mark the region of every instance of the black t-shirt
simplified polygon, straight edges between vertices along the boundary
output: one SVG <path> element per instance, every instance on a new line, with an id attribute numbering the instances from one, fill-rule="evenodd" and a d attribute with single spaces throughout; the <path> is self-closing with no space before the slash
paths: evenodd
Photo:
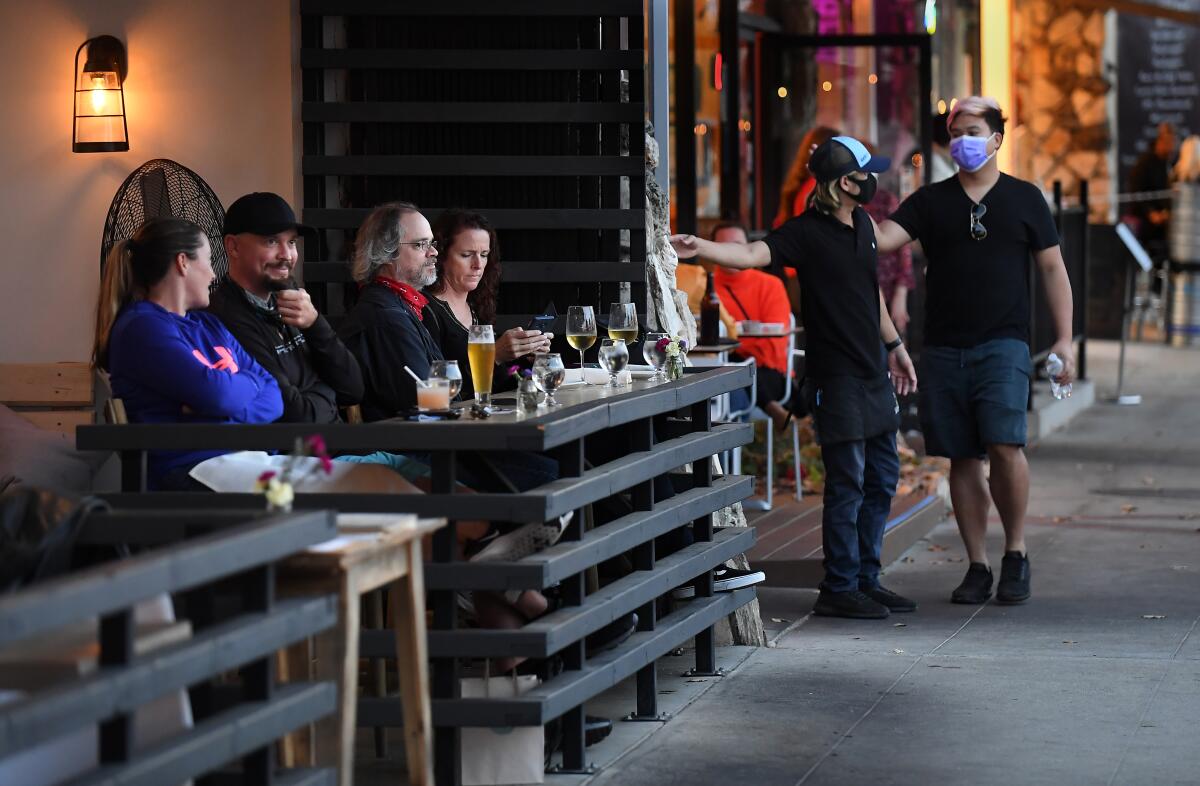
<path id="1" fill-rule="evenodd" d="M 854 228 L 813 208 L 786 222 L 763 239 L 770 249 L 773 270 L 778 273 L 784 265 L 796 268 L 801 286 L 802 314 L 806 336 L 806 366 L 808 375 L 818 380 L 841 375 L 873 380 L 886 372 L 886 355 L 880 333 L 880 312 L 875 234 L 869 216 L 859 207 L 853 211 Z"/>
<path id="2" fill-rule="evenodd" d="M 975 240 L 971 233 L 971 213 L 974 203 L 963 189 L 958 177 L 925 186 L 905 200 L 890 218 L 921 243 L 928 261 L 925 336 L 926 345 L 968 348 L 999 338 L 1027 339 L 1030 310 L 1028 265 L 1031 253 L 1060 244 L 1053 217 L 1041 192 L 1032 184 L 1003 174 L 981 202 L 987 209 L 981 220 L 988 233 L 983 240 Z"/>

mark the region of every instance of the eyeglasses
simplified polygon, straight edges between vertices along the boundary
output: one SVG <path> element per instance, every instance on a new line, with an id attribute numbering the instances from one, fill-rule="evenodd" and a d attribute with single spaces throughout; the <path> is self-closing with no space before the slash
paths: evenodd
<path id="1" fill-rule="evenodd" d="M 406 246 L 414 246 L 419 252 L 424 253 L 428 252 L 429 249 L 438 250 L 438 244 L 436 240 L 428 239 L 422 239 L 422 240 L 407 242 L 400 242 L 399 245 Z"/>
<path id="2" fill-rule="evenodd" d="M 979 241 L 987 238 L 988 232 L 981 222 L 982 217 L 987 213 L 987 207 L 983 204 L 976 204 L 971 208 L 970 217 L 970 232 L 973 239 Z"/>

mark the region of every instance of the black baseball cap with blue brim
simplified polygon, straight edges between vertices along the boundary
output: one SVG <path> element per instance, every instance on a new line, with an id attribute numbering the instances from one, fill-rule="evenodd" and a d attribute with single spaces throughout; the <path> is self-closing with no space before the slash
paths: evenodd
<path id="1" fill-rule="evenodd" d="M 885 157 L 873 156 L 861 142 L 849 136 L 836 136 L 818 146 L 810 158 L 809 169 L 817 180 L 823 182 L 832 181 L 856 171 L 877 174 L 887 171 L 891 165 L 891 160 Z"/>

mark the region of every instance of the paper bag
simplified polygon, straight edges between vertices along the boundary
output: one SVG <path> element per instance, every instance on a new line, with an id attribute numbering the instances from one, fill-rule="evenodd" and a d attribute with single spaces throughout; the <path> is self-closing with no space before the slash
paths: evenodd
<path id="1" fill-rule="evenodd" d="M 513 784 L 540 784 L 544 782 L 544 731 L 542 726 L 523 727 L 462 728 L 462 743 L 461 766 L 463 786 L 505 786 Z M 539 679 L 531 674 L 508 677 L 465 678 L 461 680 L 461 697 L 466 698 L 510 698 L 527 692 L 539 685 Z"/>

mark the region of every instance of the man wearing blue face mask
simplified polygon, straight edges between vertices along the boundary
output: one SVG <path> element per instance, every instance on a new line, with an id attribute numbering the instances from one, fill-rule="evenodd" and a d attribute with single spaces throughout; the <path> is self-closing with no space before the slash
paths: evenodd
<path id="1" fill-rule="evenodd" d="M 1005 117 L 995 99 L 971 96 L 957 102 L 947 121 L 952 139 L 951 154 L 960 171 L 953 178 L 923 187 L 907 199 L 877 230 L 879 254 L 887 253 L 918 239 L 928 260 L 925 338 L 921 367 L 921 417 L 928 453 L 951 458 L 950 485 L 955 516 L 971 563 L 965 578 L 952 594 L 952 602 L 978 604 L 992 596 L 993 576 L 984 547 L 989 506 L 994 501 L 1004 527 L 1006 543 L 996 597 L 1000 603 L 1022 603 L 1030 597 L 1030 569 L 1023 531 L 1029 491 L 1029 472 L 1023 449 L 1026 439 L 1026 406 L 1032 369 L 1028 348 L 1030 309 L 1028 259 L 1032 253 L 1042 277 L 1057 336 L 1053 349 L 1066 366 L 1056 380 L 1065 384 L 1073 380 L 1072 294 L 1053 217 L 1038 187 L 1000 172 L 995 156 L 1004 142 Z M 985 479 L 983 461 L 990 460 L 990 475 Z"/>

